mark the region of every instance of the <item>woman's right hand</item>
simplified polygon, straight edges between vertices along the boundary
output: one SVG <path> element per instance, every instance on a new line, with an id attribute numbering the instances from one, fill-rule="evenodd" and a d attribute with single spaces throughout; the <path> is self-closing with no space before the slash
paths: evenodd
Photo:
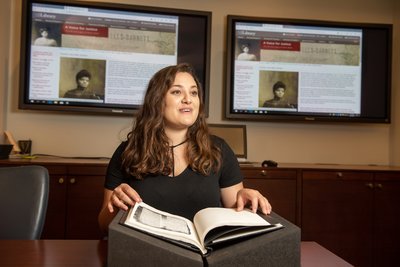
<path id="1" fill-rule="evenodd" d="M 136 202 L 141 202 L 142 200 L 137 192 L 131 187 L 127 184 L 123 183 L 114 189 L 108 202 L 107 205 L 109 212 L 113 213 L 114 212 L 114 208 L 116 207 L 120 209 L 127 210 L 129 206 L 133 206 Z"/>

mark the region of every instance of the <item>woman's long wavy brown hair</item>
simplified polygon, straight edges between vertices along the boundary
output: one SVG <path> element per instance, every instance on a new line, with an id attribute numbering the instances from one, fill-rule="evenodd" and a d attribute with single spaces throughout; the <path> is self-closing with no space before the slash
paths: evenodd
<path id="1" fill-rule="evenodd" d="M 203 175 L 208 175 L 212 172 L 217 172 L 221 165 L 221 149 L 211 142 L 204 111 L 203 90 L 193 68 L 189 64 L 183 63 L 177 65 L 165 67 L 156 73 L 149 82 L 142 107 L 137 115 L 136 120 L 131 131 L 128 135 L 127 147 L 125 149 L 122 156 L 122 166 L 126 173 L 140 179 L 147 175 L 168 175 L 172 172 L 173 166 L 173 156 L 170 149 L 168 139 L 164 131 L 164 120 L 163 116 L 165 108 L 165 104 L 164 100 L 167 92 L 174 82 L 176 74 L 182 72 L 189 73 L 194 79 L 198 88 L 200 102 L 198 118 L 193 125 L 189 127 L 187 135 L 188 144 L 187 151 L 187 157 L 189 162 L 189 166 L 195 171 Z"/>

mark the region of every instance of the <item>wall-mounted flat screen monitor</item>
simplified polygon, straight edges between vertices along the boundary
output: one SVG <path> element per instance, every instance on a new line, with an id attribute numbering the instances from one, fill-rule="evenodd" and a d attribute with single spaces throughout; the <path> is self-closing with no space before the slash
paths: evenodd
<path id="1" fill-rule="evenodd" d="M 226 110 L 225 114 L 227 119 L 273 121 L 310 121 L 390 123 L 392 25 L 386 24 L 348 23 L 336 22 L 248 17 L 229 15 L 227 21 Z"/>
<path id="2" fill-rule="evenodd" d="M 141 106 L 146 88 L 149 80 L 155 72 L 166 66 L 184 62 L 191 64 L 195 70 L 204 90 L 205 109 L 208 114 L 208 99 L 211 26 L 211 12 L 109 3 L 57 0 L 28 0 L 23 2 L 22 21 L 20 85 L 19 108 L 24 109 L 31 109 L 70 112 L 113 114 L 135 114 Z"/>

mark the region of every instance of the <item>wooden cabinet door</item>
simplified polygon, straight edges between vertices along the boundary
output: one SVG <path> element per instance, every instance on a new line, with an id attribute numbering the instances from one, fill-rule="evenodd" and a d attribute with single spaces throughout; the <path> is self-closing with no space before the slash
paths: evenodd
<path id="1" fill-rule="evenodd" d="M 297 174 L 296 170 L 275 169 L 261 168 L 242 168 L 242 172 L 245 178 L 244 183 L 245 187 L 256 189 L 258 190 L 268 199 L 272 206 L 273 211 L 295 224 L 297 223 L 296 217 L 297 183 Z"/>
<path id="2" fill-rule="evenodd" d="M 45 222 L 42 234 L 41 239 L 65 239 L 66 216 L 66 212 L 67 187 L 66 183 L 67 179 L 67 172 L 65 166 L 49 166 L 43 165 L 48 169 L 50 177 L 49 184 L 49 194 L 48 203 Z"/>
<path id="3" fill-rule="evenodd" d="M 104 187 L 105 171 L 105 167 L 93 166 L 85 166 L 83 167 L 70 167 L 68 179 L 67 205 L 66 210 L 67 215 L 66 220 L 66 239 L 100 239 L 102 236 L 98 224 L 98 215 L 102 204 Z"/>
<path id="4" fill-rule="evenodd" d="M 373 219 L 374 231 L 374 246 L 373 251 L 374 259 L 374 266 L 393 266 L 398 265 L 399 260 L 400 248 L 399 242 L 400 236 L 400 172 L 384 172 L 382 173 L 376 173 L 374 183 L 374 215 Z"/>
<path id="5" fill-rule="evenodd" d="M 50 176 L 49 195 L 47 212 L 44 227 L 41 239 L 98 239 L 102 237 L 99 228 L 97 219 L 101 206 L 103 198 L 104 185 L 107 163 L 103 161 L 87 163 L 85 161 L 65 160 L 54 159 L 53 158 L 42 161 L 10 160 L 0 161 L 0 166 L 11 166 L 30 165 L 34 164 L 43 166 L 47 168 Z"/>
<path id="6" fill-rule="evenodd" d="M 340 171 L 303 171 L 302 190 L 302 221 L 301 219 L 302 240 L 309 241 L 315 241 L 352 264 L 356 266 L 372 266 L 372 248 L 373 242 L 372 238 L 373 226 L 372 220 L 373 210 L 373 174 L 366 172 Z"/>

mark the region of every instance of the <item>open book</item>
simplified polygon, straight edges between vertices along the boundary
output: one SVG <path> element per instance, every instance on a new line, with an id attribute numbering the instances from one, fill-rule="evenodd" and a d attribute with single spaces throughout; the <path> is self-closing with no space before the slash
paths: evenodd
<path id="1" fill-rule="evenodd" d="M 170 241 L 194 248 L 200 251 L 204 255 L 216 245 L 231 240 L 271 231 L 284 227 L 280 223 L 274 224 L 269 223 L 259 215 L 248 210 L 238 211 L 228 208 L 205 208 L 196 213 L 193 222 L 183 217 L 164 212 L 156 209 L 142 202 L 135 204 L 129 211 L 126 216 L 121 219 L 121 224 L 137 229 Z"/>

